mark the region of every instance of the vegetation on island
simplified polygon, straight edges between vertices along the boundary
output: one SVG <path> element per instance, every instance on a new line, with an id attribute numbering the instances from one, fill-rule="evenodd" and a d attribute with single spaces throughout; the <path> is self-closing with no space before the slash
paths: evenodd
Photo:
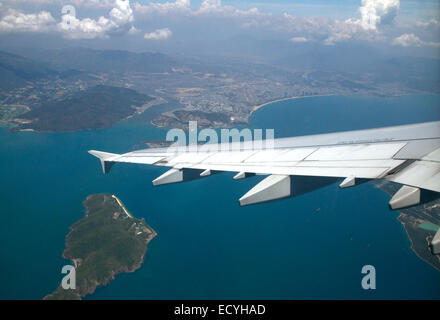
<path id="1" fill-rule="evenodd" d="M 421 259 L 439 271 L 440 271 L 440 256 L 432 254 L 429 245 L 435 234 L 440 227 L 440 200 L 438 199 L 431 202 L 404 209 L 400 209 L 398 219 L 402 224 L 411 243 L 411 248 L 416 254 Z M 394 183 L 382 181 L 376 181 L 371 183 L 391 196 L 396 193 L 400 186 L 400 185 Z"/>
<path id="2" fill-rule="evenodd" d="M 139 93 L 135 90 L 119 87 L 103 85 L 99 85 L 80 91 L 75 92 L 68 96 L 60 100 L 54 100 L 49 102 L 22 115 L 20 120 L 24 120 L 29 123 L 22 123 L 16 128 L 17 130 L 30 129 L 41 132 L 61 132 L 81 130 L 93 130 L 102 129 L 111 126 L 124 119 L 132 115 L 144 105 L 154 99 L 147 95 Z"/>
<path id="3" fill-rule="evenodd" d="M 76 289 L 62 289 L 61 283 L 56 291 L 43 299 L 51 300 L 78 299 L 94 292 L 97 286 L 104 286 L 114 279 L 115 275 L 124 272 L 133 272 L 141 266 L 148 244 L 156 235 L 155 231 L 142 219 L 136 219 L 128 212 L 117 197 L 107 194 L 96 194 L 88 197 L 85 201 L 86 213 L 85 217 L 73 224 L 69 233 L 66 238 L 66 246 L 63 257 L 72 261 L 76 271 Z"/>

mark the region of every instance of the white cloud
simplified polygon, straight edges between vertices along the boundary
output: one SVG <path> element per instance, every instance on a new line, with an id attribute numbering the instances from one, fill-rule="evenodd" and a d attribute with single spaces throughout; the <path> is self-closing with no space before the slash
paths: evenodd
<path id="1" fill-rule="evenodd" d="M 408 47 L 416 47 L 425 46 L 440 47 L 440 42 L 427 42 L 422 40 L 417 36 L 412 33 L 410 34 L 403 34 L 393 40 L 392 44 L 397 46 Z"/>
<path id="2" fill-rule="evenodd" d="M 123 23 L 132 22 L 133 20 L 133 12 L 130 6 L 130 4 L 129 0 L 116 0 L 115 6 L 110 12 L 110 17 L 114 19 L 113 20 L 118 22 L 119 24 Z"/>
<path id="3" fill-rule="evenodd" d="M 87 8 L 102 9 L 106 9 L 113 8 L 116 0 L 2 0 L 2 3 L 9 7 L 15 7 L 23 5 L 36 7 L 38 6 L 55 5 L 61 7 L 65 5 L 72 5 L 78 8 L 81 7 Z"/>
<path id="4" fill-rule="evenodd" d="M 27 14 L 10 8 L 7 13 L 0 21 L 0 32 L 6 33 L 19 32 L 37 32 L 42 33 L 57 32 L 61 33 L 64 37 L 72 39 L 93 39 L 98 37 L 105 38 L 117 34 L 133 33 L 134 29 L 132 23 L 134 19 L 129 0 L 89 0 L 95 5 L 108 5 L 111 1 L 113 5 L 108 17 L 100 16 L 97 20 L 88 18 L 80 19 L 71 14 L 63 14 L 60 22 L 57 22 L 50 13 L 46 11 L 42 11 L 38 13 Z M 34 2 L 46 2 L 46 0 L 30 0 Z M 76 2 L 81 2 L 85 0 L 76 0 Z"/>
<path id="5" fill-rule="evenodd" d="M 304 37 L 293 37 L 289 39 L 290 42 L 297 43 L 308 42 L 308 39 Z"/>
<path id="6" fill-rule="evenodd" d="M 418 27 L 427 28 L 439 28 L 440 26 L 440 22 L 438 20 L 434 19 L 430 19 L 429 21 L 420 21 L 416 22 L 416 24 Z"/>
<path id="7" fill-rule="evenodd" d="M 95 8 L 110 8 L 114 7 L 116 1 L 114 0 L 71 0 L 72 4 L 76 6 L 81 6 Z M 44 0 L 31 0 L 34 1 L 46 1 Z"/>
<path id="8" fill-rule="evenodd" d="M 412 34 L 404 34 L 394 39 L 392 43 L 394 45 L 396 45 L 404 47 L 415 46 L 419 46 L 423 45 L 423 41 L 421 41 L 418 37 L 411 33 Z"/>
<path id="9" fill-rule="evenodd" d="M 190 4 L 190 0 L 177 0 L 174 2 L 166 2 L 162 3 L 150 2 L 143 5 L 137 2 L 135 2 L 133 6 L 136 13 L 143 14 L 158 14 L 165 15 L 173 13 L 191 13 Z"/>
<path id="10" fill-rule="evenodd" d="M 56 2 L 53 0 L 2 0 L 2 4 L 3 3 L 6 5 L 16 4 L 20 4 L 24 3 L 29 4 L 42 5 L 49 4 L 52 2 Z"/>
<path id="11" fill-rule="evenodd" d="M 162 29 L 158 29 L 150 33 L 145 33 L 144 38 L 148 40 L 164 40 L 169 38 L 172 34 L 171 30 L 168 28 L 164 28 Z"/>
<path id="12" fill-rule="evenodd" d="M 106 33 L 109 29 L 111 24 L 110 20 L 102 16 L 97 20 L 86 18 L 81 20 L 71 16 L 67 15 L 62 15 L 62 21 L 58 25 L 58 29 L 66 38 L 75 39 L 93 39 L 99 37 L 107 37 Z"/>
<path id="13" fill-rule="evenodd" d="M 133 5 L 136 14 L 145 15 L 153 15 L 158 14 L 163 15 L 178 14 L 192 17 L 197 16 L 202 16 L 230 17 L 250 18 L 270 16 L 270 14 L 261 13 L 258 8 L 251 8 L 248 10 L 241 10 L 229 5 L 223 6 L 221 0 L 203 0 L 199 8 L 193 10 L 190 6 L 190 0 L 177 0 L 173 2 L 168 1 L 163 3 L 153 2 L 149 2 L 145 4 L 141 4 L 137 2 Z"/>
<path id="14" fill-rule="evenodd" d="M 244 17 L 248 16 L 259 17 L 270 16 L 270 14 L 266 14 L 261 12 L 260 11 L 258 8 L 254 7 L 255 8 L 251 8 L 248 10 L 242 10 L 236 9 L 234 10 L 234 14 L 238 16 L 244 16 Z"/>
<path id="15" fill-rule="evenodd" d="M 361 15 L 361 19 L 350 18 L 343 21 L 336 20 L 327 24 L 329 33 L 327 37 L 324 41 L 324 44 L 328 45 L 332 45 L 355 38 L 360 40 L 375 41 L 385 41 L 385 36 L 378 30 L 378 26 L 392 23 L 400 7 L 400 0 L 363 0 L 358 10 Z"/>
<path id="16" fill-rule="evenodd" d="M 221 8 L 222 6 L 221 0 L 203 0 L 200 7 L 200 11 L 208 11 L 217 10 Z"/>
<path id="17" fill-rule="evenodd" d="M 42 11 L 38 13 L 32 14 L 28 14 L 22 13 L 13 9 L 9 9 L 7 13 L 0 21 L 0 32 L 6 33 L 15 32 L 48 32 L 52 30 L 55 22 L 56 22 L 50 13 L 46 11 Z"/>
<path id="18" fill-rule="evenodd" d="M 130 33 L 131 35 L 135 30 L 132 24 L 133 20 L 133 12 L 130 6 L 129 0 L 116 0 L 112 2 L 114 6 L 109 13 L 109 19 L 101 15 L 97 20 L 88 18 L 83 19 L 79 19 L 66 14 L 62 16 L 62 21 L 57 25 L 58 29 L 66 38 L 75 39 L 84 39 L 105 38 L 109 37 L 110 35 Z"/>
<path id="19" fill-rule="evenodd" d="M 214 15 L 218 17 L 231 17 L 248 18 L 252 19 L 259 18 L 270 17 L 271 14 L 262 13 L 258 8 L 254 7 L 247 10 L 241 10 L 229 5 L 223 6 L 220 0 L 204 0 L 201 4 L 200 8 L 192 12 L 192 14 L 204 16 L 209 15 Z M 257 21 L 253 21 L 254 24 L 257 23 Z"/>
<path id="20" fill-rule="evenodd" d="M 362 4 L 358 11 L 361 13 L 361 23 L 363 28 L 367 30 L 376 30 L 378 25 L 383 24 L 388 24 L 392 22 L 397 14 L 400 7 L 400 0 L 362 0 Z"/>
<path id="21" fill-rule="evenodd" d="M 130 30 L 129 28 L 128 34 L 132 35 L 136 34 L 140 32 L 140 30 L 133 26 L 131 26 Z"/>
<path id="22" fill-rule="evenodd" d="M 440 22 L 435 19 L 415 22 L 409 26 L 396 25 L 400 32 L 382 26 L 391 23 L 399 12 L 400 0 L 359 0 L 358 17 L 342 20 L 313 17 L 300 17 L 289 14 L 273 15 L 257 8 L 243 10 L 231 5 L 224 5 L 221 0 L 202 0 L 199 8 L 191 7 L 191 0 L 152 0 L 146 1 L 108 0 L 0 0 L 3 16 L 0 20 L 0 32 L 58 32 L 64 37 L 74 39 L 108 38 L 114 35 L 137 34 L 151 40 L 166 39 L 173 35 L 169 28 L 157 29 L 156 22 L 176 30 L 182 26 L 186 30 L 199 28 L 208 21 L 213 25 L 224 26 L 228 33 L 235 28 L 246 28 L 249 33 L 263 32 L 260 34 L 281 36 L 293 43 L 310 42 L 320 42 L 327 45 L 334 45 L 340 42 L 356 40 L 367 41 L 386 41 L 386 43 L 403 46 L 437 46 L 438 42 L 425 42 L 413 34 L 422 35 L 426 39 L 437 41 Z M 54 21 L 60 12 L 49 12 L 48 8 L 53 10 L 57 6 L 61 7 L 67 3 L 72 3 L 82 18 L 63 15 L 61 21 Z M 35 13 L 23 13 L 15 8 L 25 8 L 30 11 L 34 8 Z M 88 13 L 93 14 L 93 18 L 83 18 Z M 403 34 L 399 37 L 395 38 L 396 34 Z M 24 6 L 29 3 L 35 6 Z"/>

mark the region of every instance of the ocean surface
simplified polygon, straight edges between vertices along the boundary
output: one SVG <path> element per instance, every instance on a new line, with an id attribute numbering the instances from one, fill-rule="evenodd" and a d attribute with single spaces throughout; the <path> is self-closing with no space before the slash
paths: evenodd
<path id="1" fill-rule="evenodd" d="M 0 128 L 0 255 L 0 299 L 40 299 L 55 290 L 62 279 L 61 267 L 70 263 L 61 257 L 69 227 L 84 215 L 83 200 L 91 193 L 114 193 L 136 217 L 144 217 L 159 235 L 150 243 L 143 266 L 134 273 L 118 275 L 108 286 L 99 288 L 88 299 L 349 299 L 440 299 L 440 273 L 413 254 L 403 227 L 397 219 L 398 213 L 388 210 L 389 196 L 368 184 L 341 191 L 336 184 L 298 197 L 272 203 L 240 208 L 237 199 L 263 178 L 256 177 L 234 182 L 230 172 L 183 184 L 153 187 L 151 181 L 166 169 L 139 165 L 116 164 L 109 175 L 103 175 L 98 160 L 86 152 L 91 149 L 120 153 L 139 148 L 142 141 L 164 139 L 167 131 L 149 126 L 149 120 L 161 109 L 157 107 L 108 129 L 70 133 L 54 133 L 10 132 Z M 351 97 L 335 96 L 306 98 L 277 102 L 262 108 L 253 114 L 251 121 L 253 128 L 274 128 L 276 137 L 311 134 L 440 120 L 440 95 L 410 95 L 392 98 Z M 364 291 L 361 286 L 363 265 L 375 265 L 377 277 L 377 290 Z"/>

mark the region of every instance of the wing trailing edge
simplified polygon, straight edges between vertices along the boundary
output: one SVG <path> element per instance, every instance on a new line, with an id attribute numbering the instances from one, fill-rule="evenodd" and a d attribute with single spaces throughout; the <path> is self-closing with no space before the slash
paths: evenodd
<path id="1" fill-rule="evenodd" d="M 235 172 L 234 181 L 256 175 L 268 176 L 240 199 L 240 204 L 245 205 L 275 200 L 312 191 L 341 179 L 340 188 L 352 187 L 373 179 L 383 179 L 404 185 L 389 202 L 391 208 L 396 209 L 424 203 L 427 190 L 440 196 L 440 121 L 420 124 L 291 138 L 276 139 L 272 148 L 266 149 L 262 147 L 253 148 L 250 144 L 236 145 L 234 149 L 224 149 L 222 145 L 207 150 L 195 150 L 187 146 L 176 148 L 155 148 L 130 152 L 122 155 L 94 150 L 88 152 L 99 159 L 104 173 L 108 173 L 115 162 L 133 163 L 169 167 L 170 170 L 154 180 L 152 185 L 160 185 L 188 181 L 210 176 L 219 172 Z"/>

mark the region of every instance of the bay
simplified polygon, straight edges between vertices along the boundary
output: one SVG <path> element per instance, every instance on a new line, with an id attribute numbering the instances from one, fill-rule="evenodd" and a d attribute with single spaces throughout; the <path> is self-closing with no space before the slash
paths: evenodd
<path id="1" fill-rule="evenodd" d="M 102 175 L 98 160 L 87 153 L 90 148 L 112 152 L 128 152 L 142 141 L 165 139 L 166 130 L 153 127 L 148 123 L 156 109 L 103 130 L 60 133 L 9 132 L 0 128 L 0 199 L 1 203 L 0 250 L 2 261 L 0 269 L 0 299 L 39 299 L 56 289 L 62 277 L 61 267 L 70 262 L 61 258 L 68 227 L 85 214 L 82 202 L 91 193 L 112 193 L 117 195 L 135 216 L 144 218 L 159 234 L 149 245 L 144 265 L 134 273 L 118 275 L 108 286 L 100 288 L 86 299 L 301 299 L 309 298 L 354 299 L 440 298 L 440 273 L 418 258 L 412 251 L 403 227 L 396 218 L 398 213 L 388 210 L 388 196 L 368 183 L 344 191 L 333 185 L 302 196 L 281 201 L 241 208 L 237 200 L 263 177 L 255 177 L 241 181 L 233 181 L 231 172 L 183 184 L 155 187 L 150 182 L 165 169 L 139 165 L 116 164 L 109 175 Z M 253 128 L 274 128 L 276 137 L 302 135 L 440 120 L 440 95 L 409 95 L 391 98 L 329 96 L 287 100 L 268 105 L 252 114 L 251 123 Z M 361 267 L 367 264 L 374 265 L 377 273 L 377 290 L 364 291 L 361 286 Z"/>

